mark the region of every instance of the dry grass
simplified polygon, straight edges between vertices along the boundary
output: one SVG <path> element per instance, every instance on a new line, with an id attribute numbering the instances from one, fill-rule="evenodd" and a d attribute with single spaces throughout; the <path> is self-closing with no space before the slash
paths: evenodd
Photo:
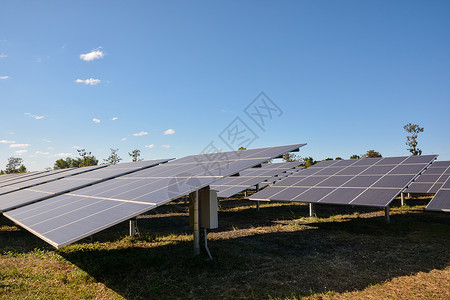
<path id="1" fill-rule="evenodd" d="M 423 212 L 423 200 L 409 200 L 409 207 L 396 207 L 392 209 L 392 224 L 384 224 L 384 213 L 378 209 L 323 206 L 317 208 L 318 218 L 307 218 L 307 205 L 283 203 L 262 203 L 260 212 L 256 210 L 253 203 L 236 198 L 221 202 L 220 228 L 208 234 L 209 246 L 215 260 L 207 261 L 206 256 L 192 257 L 192 238 L 184 203 L 172 203 L 139 218 L 141 237 L 136 239 L 127 238 L 127 224 L 123 223 L 94 236 L 92 241 L 86 240 L 59 250 L 54 249 L 25 231 L 0 217 L 0 299 L 62 299 L 66 298 L 83 299 L 178 299 L 298 299 L 302 298 L 321 299 L 360 298 L 428 299 L 433 298 L 450 299 L 450 214 Z"/>

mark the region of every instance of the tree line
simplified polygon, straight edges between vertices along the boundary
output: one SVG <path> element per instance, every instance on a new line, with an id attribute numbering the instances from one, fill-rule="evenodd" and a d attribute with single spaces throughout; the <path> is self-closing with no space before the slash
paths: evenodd
<path id="1" fill-rule="evenodd" d="M 99 161 L 91 152 L 88 152 L 84 149 L 77 149 L 79 157 L 75 158 L 68 157 L 64 159 L 60 159 L 55 162 L 53 168 L 54 169 L 75 168 L 89 166 L 98 165 Z M 422 150 L 418 148 L 418 134 L 424 131 L 424 128 L 416 124 L 409 123 L 403 126 L 404 130 L 409 134 L 406 141 L 407 149 L 412 155 L 422 155 Z M 10 157 L 4 171 L 0 169 L 0 174 L 25 173 L 27 170 L 23 163 L 23 159 L 21 158 Z M 320 162 L 311 157 L 301 157 L 292 153 L 287 153 L 283 155 L 283 161 L 288 162 L 303 161 L 305 166 L 308 167 Z M 122 159 L 117 153 L 118 149 L 110 148 L 111 152 L 110 156 L 102 161 L 105 164 L 118 164 Z M 353 154 L 349 159 L 371 158 L 382 157 L 381 153 L 372 149 L 361 155 Z M 144 160 L 140 156 L 140 149 L 136 149 L 128 153 L 133 162 Z M 334 160 L 342 160 L 343 158 L 337 156 Z M 239 147 L 239 150 L 245 150 L 245 147 Z M 333 160 L 332 158 L 327 158 L 323 160 Z"/>

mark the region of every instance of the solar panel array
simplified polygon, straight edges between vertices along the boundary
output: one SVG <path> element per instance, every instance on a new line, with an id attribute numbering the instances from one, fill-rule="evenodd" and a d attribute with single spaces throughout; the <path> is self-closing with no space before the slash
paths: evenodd
<path id="1" fill-rule="evenodd" d="M 87 167 L 74 169 L 66 169 L 70 171 L 62 173 L 56 173 L 63 175 L 74 175 L 49 182 L 45 181 L 49 176 L 22 182 L 21 185 L 30 187 L 15 191 L 15 192 L 0 196 L 0 211 L 6 211 L 31 203 L 35 202 L 60 194 L 68 192 L 100 182 L 119 176 L 124 175 L 142 169 L 154 166 L 168 161 L 172 159 L 160 159 L 153 160 L 125 163 L 107 166 L 107 165 Z M 42 184 L 33 186 L 30 182 L 34 182 L 36 180 L 42 180 Z"/>
<path id="2" fill-rule="evenodd" d="M 436 161 L 421 174 L 404 192 L 407 193 L 437 193 L 450 176 L 450 161 Z"/>
<path id="3" fill-rule="evenodd" d="M 436 194 L 427 206 L 426 209 L 428 210 L 435 211 L 439 211 L 450 212 L 450 180 L 448 177 L 446 181 L 441 188 Z"/>
<path id="4" fill-rule="evenodd" d="M 106 167 L 106 165 L 102 165 L 98 166 L 91 166 L 79 168 L 54 170 L 47 172 L 41 174 L 41 176 L 35 177 L 31 177 L 31 176 L 24 178 L 19 182 L 15 182 L 14 184 L 10 184 L 2 187 L 0 187 L 0 196 L 4 194 L 11 193 L 9 192 L 15 191 L 45 183 L 54 181 L 63 178 L 83 173 L 91 171 L 100 168 Z"/>
<path id="5" fill-rule="evenodd" d="M 297 149 L 305 144 L 294 145 L 218 153 L 190 156 L 103 182 L 68 193 L 12 210 L 3 214 L 8 218 L 58 248 L 76 241 L 97 232 L 143 213 L 189 193 L 207 186 L 219 179 L 239 172 Z"/>
<path id="6" fill-rule="evenodd" d="M 221 179 L 215 182 L 214 185 L 211 185 L 211 189 L 218 191 L 217 196 L 220 198 L 228 198 L 251 187 L 261 183 L 273 177 L 275 177 L 282 173 L 299 165 L 299 162 L 289 162 L 287 163 L 270 163 L 262 165 L 262 167 L 257 167 L 244 170 L 240 172 L 239 176 L 233 176 Z"/>
<path id="7" fill-rule="evenodd" d="M 386 207 L 414 178 L 436 159 L 436 155 L 377 158 L 372 158 L 353 160 L 324 161 L 309 168 L 298 172 L 253 195 L 248 199 L 255 200 L 268 200 L 316 203 Z"/>

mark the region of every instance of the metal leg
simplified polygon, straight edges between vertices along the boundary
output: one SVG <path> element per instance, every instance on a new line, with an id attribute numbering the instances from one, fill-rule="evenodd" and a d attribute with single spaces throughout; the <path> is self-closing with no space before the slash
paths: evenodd
<path id="1" fill-rule="evenodd" d="M 401 206 L 404 206 L 405 204 L 404 193 L 401 193 Z"/>
<path id="2" fill-rule="evenodd" d="M 193 197 L 190 197 L 193 202 L 193 220 L 194 218 L 193 224 L 194 230 L 193 234 L 194 248 L 194 254 L 195 256 L 200 254 L 200 234 L 199 213 L 199 195 L 198 191 L 194 191 L 191 195 Z"/>
<path id="3" fill-rule="evenodd" d="M 313 203 L 309 203 L 308 206 L 309 204 L 309 217 L 314 217 L 316 216 L 315 207 Z"/>
<path id="4" fill-rule="evenodd" d="M 260 203 L 258 200 L 256 203 L 257 211 L 261 210 L 260 209 Z M 255 188 L 256 192 L 259 192 L 260 188 L 259 190 L 259 184 L 256 184 Z"/>
<path id="5" fill-rule="evenodd" d="M 409 192 L 407 196 L 409 198 L 411 198 L 411 194 Z"/>
<path id="6" fill-rule="evenodd" d="M 386 208 L 385 206 L 385 220 L 388 225 L 390 222 L 390 209 L 388 205 Z"/>
<path id="7" fill-rule="evenodd" d="M 129 233 L 130 237 L 136 237 L 134 236 L 139 235 L 139 231 L 137 225 L 137 219 L 135 218 L 131 218 L 129 222 Z"/>

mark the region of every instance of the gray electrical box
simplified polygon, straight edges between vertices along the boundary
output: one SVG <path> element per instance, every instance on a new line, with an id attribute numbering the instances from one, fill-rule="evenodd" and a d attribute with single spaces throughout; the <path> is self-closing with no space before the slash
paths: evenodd
<path id="1" fill-rule="evenodd" d="M 218 209 L 217 190 L 203 189 L 199 191 L 199 199 L 200 221 L 200 227 L 208 229 L 214 229 L 218 228 Z"/>

